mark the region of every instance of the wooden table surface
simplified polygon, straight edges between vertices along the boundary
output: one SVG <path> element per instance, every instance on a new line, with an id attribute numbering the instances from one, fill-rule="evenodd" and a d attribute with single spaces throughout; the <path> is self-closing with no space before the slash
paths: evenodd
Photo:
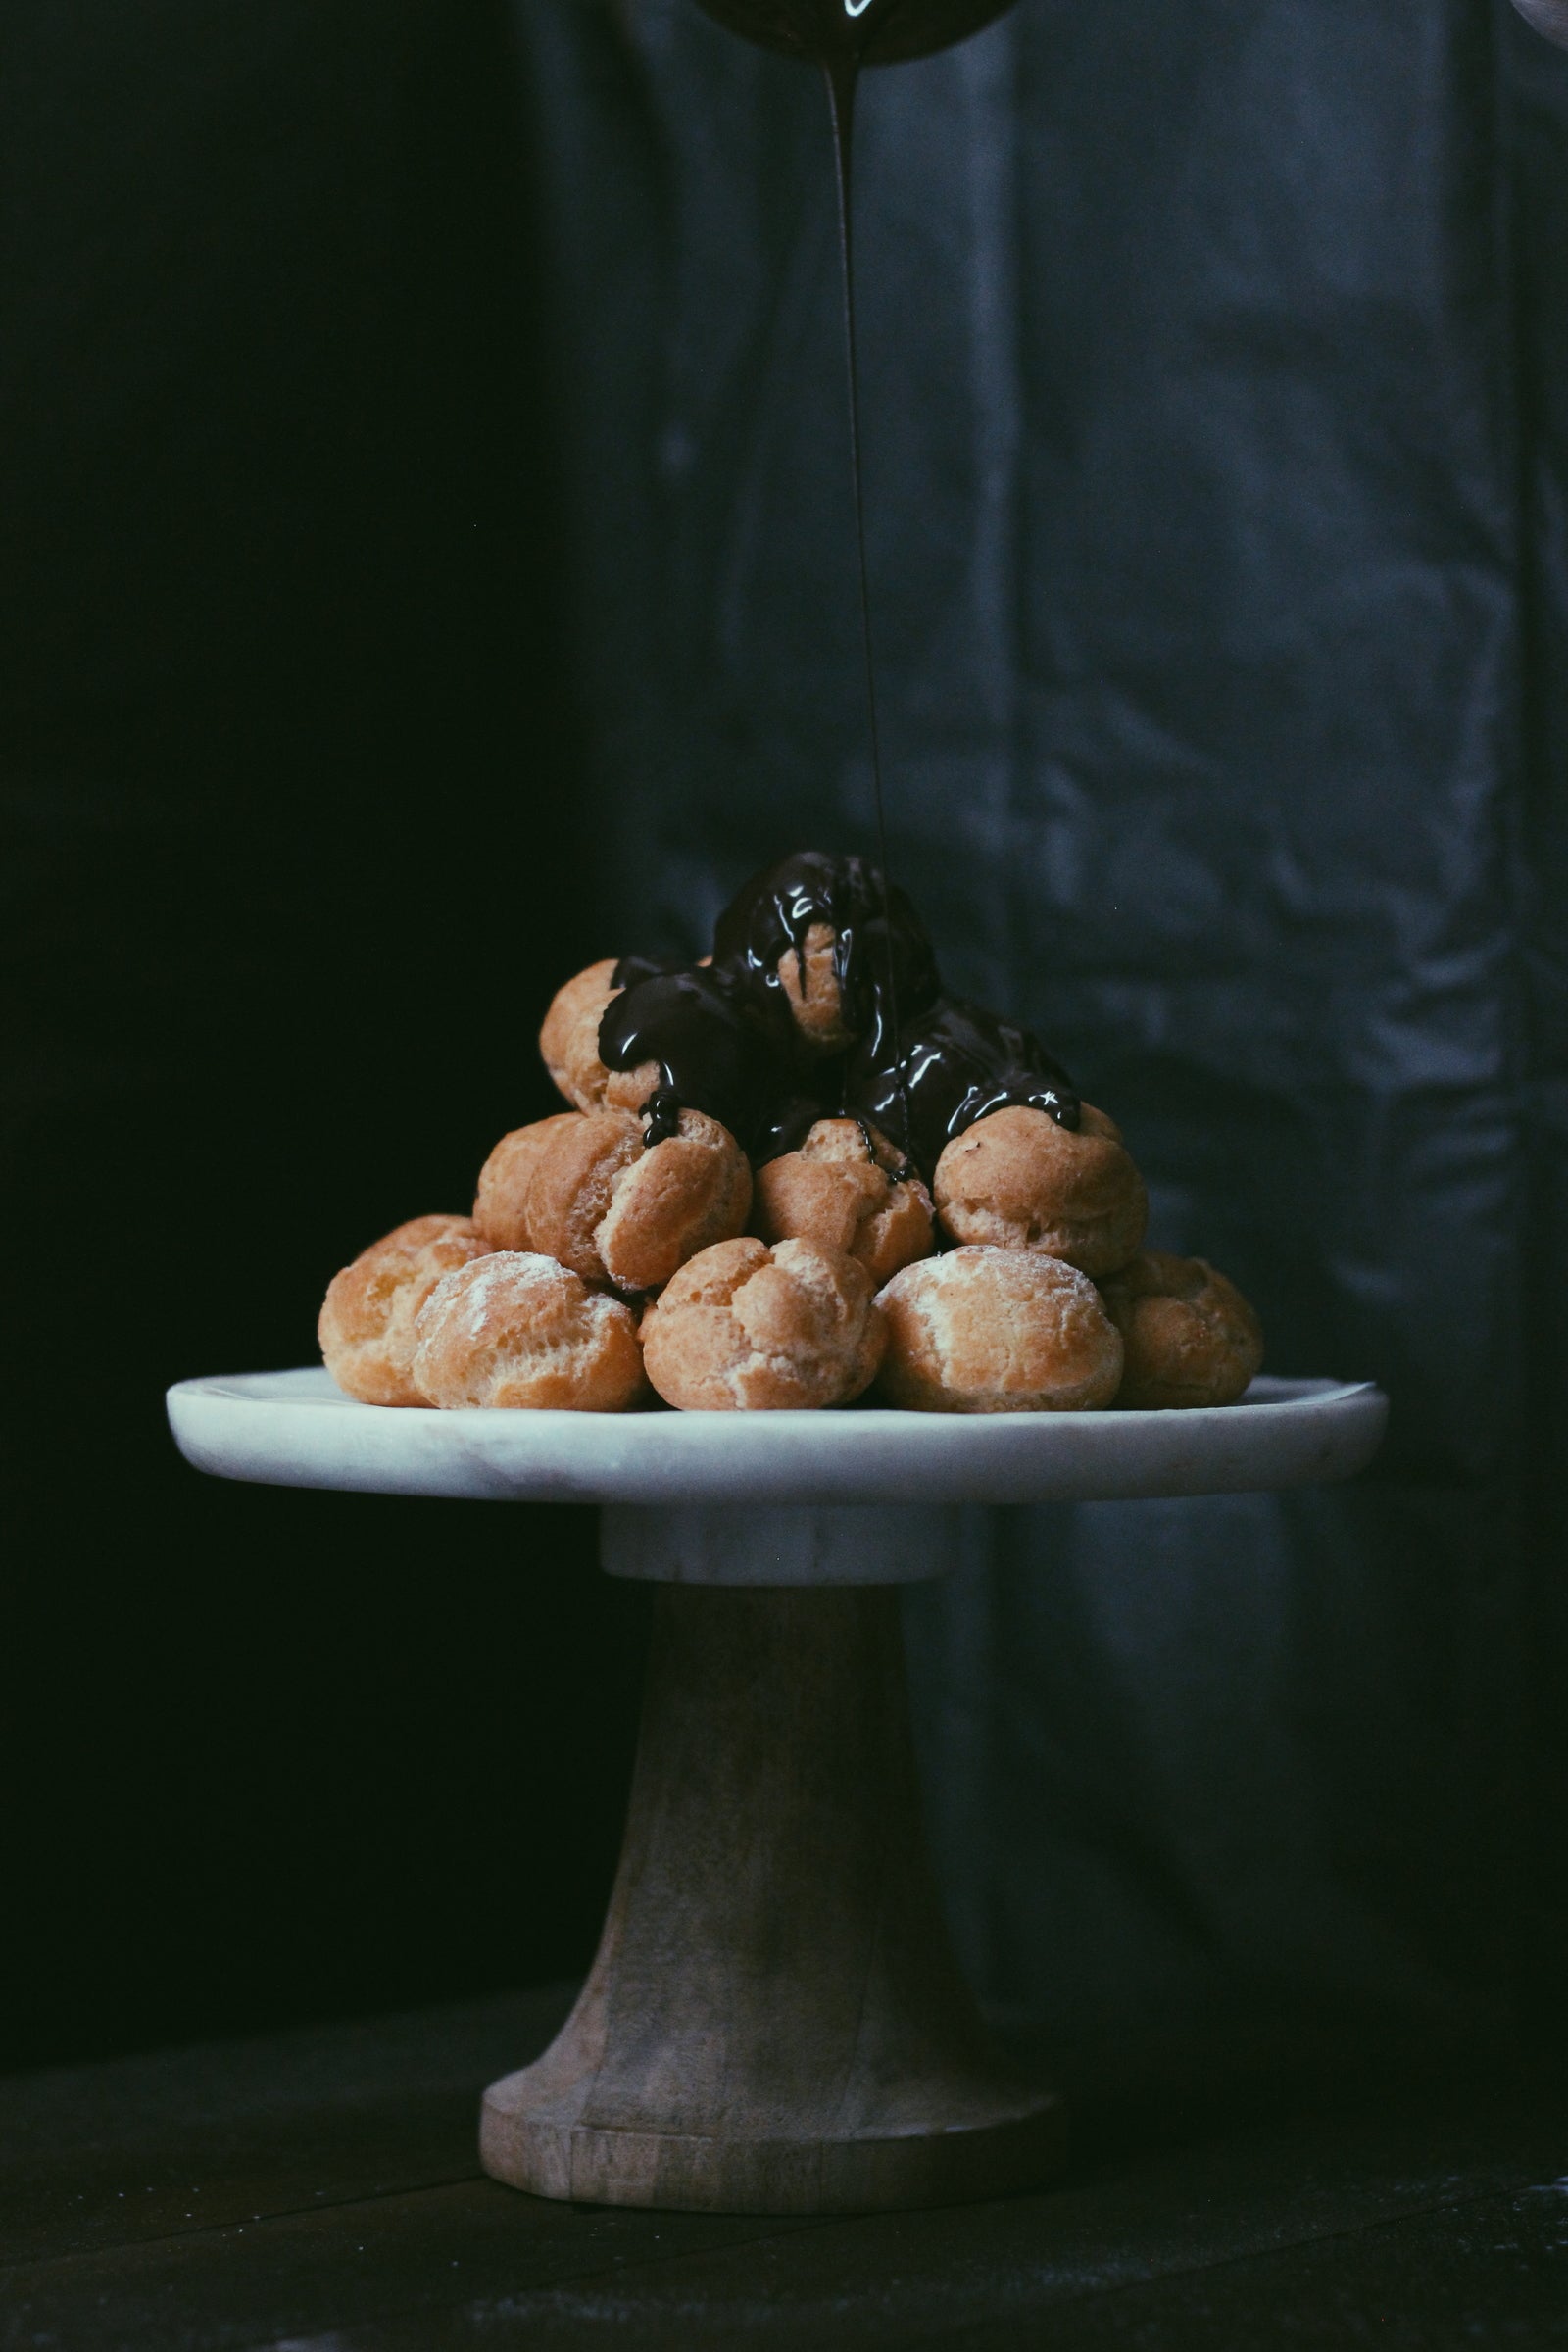
<path id="1" fill-rule="evenodd" d="M 576 2208 L 524 2197 L 481 2176 L 474 2141 L 479 2086 L 544 2045 L 568 2006 L 563 1989 L 11 2079 L 0 2084 L 0 2338 L 7 2352 L 416 2352 L 624 2344 L 641 2352 L 737 2346 L 967 2348 L 1229 2345 L 1467 2347 L 1568 2344 L 1568 2130 L 1560 2087 L 1401 2097 L 1242 2124 L 1080 2107 L 1078 2156 L 1065 2186 L 992 2204 L 860 2219 L 765 2220 Z"/>

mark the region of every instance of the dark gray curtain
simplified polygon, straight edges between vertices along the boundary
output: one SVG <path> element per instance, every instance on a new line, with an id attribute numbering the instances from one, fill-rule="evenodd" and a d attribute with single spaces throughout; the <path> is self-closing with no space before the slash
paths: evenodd
<path id="1" fill-rule="evenodd" d="M 1563 811 L 1568 64 L 1484 0 L 1029 0 L 969 46 L 867 81 L 858 154 L 867 488 L 895 871 L 924 906 L 953 979 L 1036 1025 L 1123 1127 L 1150 1179 L 1156 1241 L 1212 1255 L 1259 1303 L 1275 1371 L 1377 1377 L 1395 1400 L 1388 1448 L 1355 1489 L 973 1517 L 964 1571 L 912 1607 L 912 1652 L 936 1832 L 965 1958 L 997 2003 L 1045 2021 L 1065 2076 L 1106 2082 L 1496 2040 L 1561 1961 L 1556 1699 L 1564 1264 Z M 516 13 L 544 213 L 581 695 L 593 752 L 581 874 L 604 909 L 597 954 L 694 942 L 747 870 L 795 846 L 870 847 L 825 104 L 812 75 L 734 41 L 684 0 L 529 0 Z"/>

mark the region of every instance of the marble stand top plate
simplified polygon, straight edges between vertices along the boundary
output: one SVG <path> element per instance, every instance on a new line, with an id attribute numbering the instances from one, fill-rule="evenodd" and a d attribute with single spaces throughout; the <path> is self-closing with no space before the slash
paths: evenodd
<path id="1" fill-rule="evenodd" d="M 243 1482 L 501 1500 L 678 1505 L 756 1502 L 901 1504 L 1110 1499 L 1266 1490 L 1347 1478 L 1374 1454 L 1387 1422 L 1387 1398 L 1373 1384 L 1259 1377 L 1237 1405 L 1167 1412 L 1113 1410 L 1070 1414 L 939 1415 L 879 1408 L 744 1413 L 643 1411 L 610 1416 L 554 1411 L 389 1409 L 352 1401 L 320 1367 L 188 1380 L 169 1391 L 170 1422 L 182 1454 L 199 1469 Z"/>

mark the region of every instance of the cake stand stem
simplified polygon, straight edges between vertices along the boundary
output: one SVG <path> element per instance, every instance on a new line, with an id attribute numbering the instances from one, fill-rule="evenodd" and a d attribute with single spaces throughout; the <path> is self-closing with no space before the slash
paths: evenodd
<path id="1" fill-rule="evenodd" d="M 856 2211 L 962 2200 L 1038 2184 L 1060 2167 L 1064 2119 L 1056 2099 L 1018 2080 L 991 2044 L 953 1959 L 923 1843 L 905 1689 L 898 1593 L 885 1584 L 793 1589 L 661 1586 L 625 1838 L 598 1956 L 572 2015 L 549 2052 L 485 2094 L 481 2159 L 494 2177 L 545 2196 L 616 2204 L 760 2213 Z M 853 1509 L 828 1516 L 864 1526 L 874 1514 Z"/>

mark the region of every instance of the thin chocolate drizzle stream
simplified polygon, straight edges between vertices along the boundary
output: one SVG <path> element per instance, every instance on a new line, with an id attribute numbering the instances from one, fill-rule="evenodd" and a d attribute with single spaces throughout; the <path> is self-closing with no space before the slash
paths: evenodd
<path id="1" fill-rule="evenodd" d="M 848 401 L 848 416 L 867 724 L 879 865 L 884 878 L 890 873 L 880 742 L 864 508 L 853 248 L 853 131 L 859 60 L 848 51 L 823 64 L 835 150 Z M 901 1015 L 896 961 L 890 956 L 887 966 L 888 1007 L 893 1037 L 900 1035 Z M 907 1135 L 910 1125 L 909 1104 L 906 1094 L 899 1132 Z M 862 10 L 852 10 L 846 0 L 846 12 L 858 17 Z"/>
<path id="2" fill-rule="evenodd" d="M 928 1179 L 945 1145 L 980 1117 L 1006 1104 L 1027 1104 L 1075 1129 L 1080 1105 L 1065 1072 L 1029 1032 L 943 992 L 932 947 L 909 901 L 886 880 L 889 868 L 863 500 L 852 228 L 853 124 L 859 69 L 930 54 L 975 31 L 1003 12 L 1010 0 L 700 0 L 710 15 L 748 38 L 823 70 L 835 146 L 851 456 L 866 704 L 878 861 L 803 852 L 753 877 L 718 919 L 710 964 L 677 966 L 639 956 L 621 959 L 598 1037 L 602 1062 L 621 1073 L 652 1064 L 659 1079 L 641 1109 L 650 1146 L 675 1134 L 683 1107 L 706 1112 L 728 1127 L 758 1166 L 800 1144 L 819 1117 L 856 1117 L 874 1159 L 878 1133 Z M 812 925 L 829 927 L 846 1048 L 824 1054 L 796 1022 L 782 975 L 792 961 L 804 997 Z"/>

